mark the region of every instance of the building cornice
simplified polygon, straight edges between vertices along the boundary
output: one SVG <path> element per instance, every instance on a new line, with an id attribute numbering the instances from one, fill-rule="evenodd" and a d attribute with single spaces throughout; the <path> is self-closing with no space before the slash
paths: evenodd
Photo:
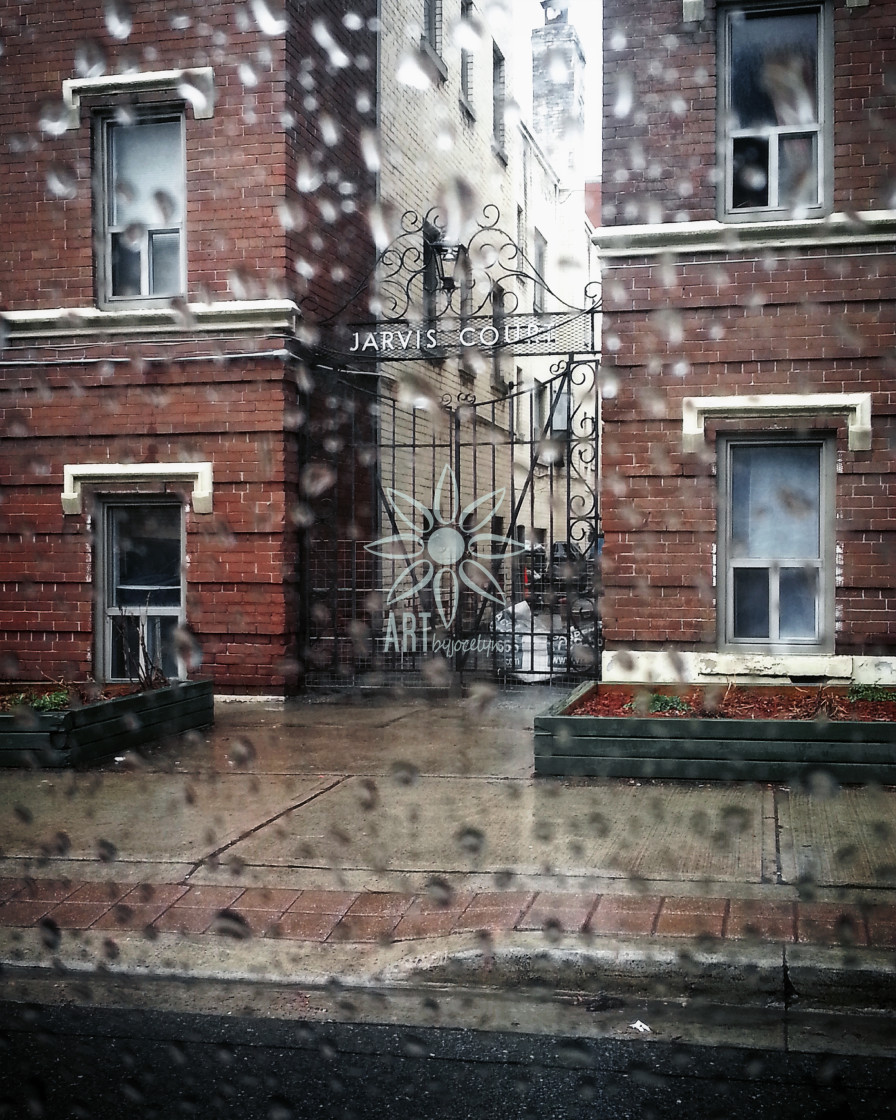
<path id="1" fill-rule="evenodd" d="M 676 222 L 648 225 L 601 227 L 594 231 L 593 242 L 604 260 L 660 255 L 672 253 L 727 254 L 753 250 L 811 249 L 893 243 L 896 239 L 896 209 L 846 214 L 835 214 L 823 219 L 730 223 L 716 221 Z"/>
<path id="2" fill-rule="evenodd" d="M 265 332 L 297 335 L 301 317 L 297 304 L 290 300 L 260 300 L 256 301 L 226 301 L 209 304 L 190 304 L 183 307 L 149 307 L 107 310 L 87 307 L 16 310 L 0 312 L 0 323 L 5 344 L 37 339 L 41 341 L 60 337 L 88 341 L 104 338 L 137 335 L 144 337 L 194 337 L 224 332 L 237 335 Z"/>

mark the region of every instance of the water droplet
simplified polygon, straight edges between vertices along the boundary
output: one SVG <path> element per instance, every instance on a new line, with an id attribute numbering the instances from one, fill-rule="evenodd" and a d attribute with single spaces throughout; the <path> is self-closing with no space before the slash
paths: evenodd
<path id="1" fill-rule="evenodd" d="M 299 528 L 307 528 L 314 524 L 316 517 L 311 507 L 304 503 L 297 503 L 290 509 L 290 520 L 293 525 Z"/>
<path id="2" fill-rule="evenodd" d="M 238 75 L 242 84 L 249 89 L 253 89 L 258 86 L 260 80 L 258 72 L 249 62 L 241 61 L 238 67 Z"/>
<path id="3" fill-rule="evenodd" d="M 121 235 L 121 240 L 127 248 L 135 252 L 140 250 L 142 246 L 145 232 L 145 226 L 141 223 L 132 223 L 124 229 Z"/>
<path id="4" fill-rule="evenodd" d="M 323 184 L 323 177 L 319 170 L 311 164 L 307 158 L 303 157 L 299 162 L 296 179 L 296 185 L 298 190 L 303 193 L 312 193 L 318 189 Z"/>
<path id="5" fill-rule="evenodd" d="M 57 949 L 61 942 L 61 930 L 57 923 L 50 917 L 42 917 L 38 923 L 41 939 L 44 946 L 51 951 Z"/>
<path id="6" fill-rule="evenodd" d="M 105 9 L 105 21 L 107 29 L 112 37 L 119 41 L 125 41 L 129 36 L 133 27 L 133 18 L 130 6 L 125 0 L 106 0 Z"/>
<path id="7" fill-rule="evenodd" d="M 234 739 L 228 751 L 228 759 L 232 765 L 239 767 L 245 767 L 255 760 L 256 756 L 256 750 L 251 740 L 246 737 Z"/>
<path id="8" fill-rule="evenodd" d="M 177 212 L 177 201 L 166 191 L 160 190 L 153 193 L 153 200 L 163 221 L 168 224 L 173 220 Z"/>
<path id="9" fill-rule="evenodd" d="M 97 41 L 91 39 L 82 41 L 76 48 L 74 60 L 76 73 L 83 78 L 97 77 L 102 75 L 106 72 L 107 62 L 105 53 L 102 47 Z"/>
<path id="10" fill-rule="evenodd" d="M 482 831 L 477 828 L 470 826 L 466 826 L 458 831 L 455 838 L 460 848 L 464 851 L 472 855 L 479 855 L 484 850 L 486 839 Z"/>
<path id="11" fill-rule="evenodd" d="M 97 855 L 100 861 L 106 863 L 112 862 L 117 858 L 118 852 L 116 845 L 112 842 L 102 838 L 97 841 Z"/>
<path id="12" fill-rule="evenodd" d="M 203 83 L 197 75 L 190 75 L 182 79 L 178 84 L 178 92 L 191 106 L 196 116 L 201 116 L 205 115 L 211 100 L 211 94 L 210 87 Z"/>
<path id="13" fill-rule="evenodd" d="M 399 60 L 395 76 L 398 82 L 411 88 L 423 91 L 430 89 L 436 84 L 432 66 L 427 57 L 418 52 L 408 52 Z"/>
<path id="14" fill-rule="evenodd" d="M 251 929 L 245 918 L 234 910 L 224 909 L 217 914 L 211 926 L 211 932 L 222 936 L 240 940 L 251 938 Z"/>
<path id="15" fill-rule="evenodd" d="M 303 493 L 310 498 L 318 497 L 334 486 L 336 479 L 336 472 L 330 465 L 319 463 L 308 463 L 300 473 L 300 486 Z"/>
<path id="16" fill-rule="evenodd" d="M 412 1058 L 425 1058 L 428 1054 L 428 1050 L 424 1040 L 417 1036 L 413 1035 L 407 1035 L 403 1040 L 403 1048 L 406 1055 Z"/>
<path id="17" fill-rule="evenodd" d="M 201 646 L 193 634 L 184 627 L 176 627 L 173 636 L 173 641 L 177 656 L 189 671 L 197 670 L 202 666 L 203 656 Z"/>
<path id="18" fill-rule="evenodd" d="M 618 73 L 617 80 L 616 97 L 613 107 L 613 114 L 618 118 L 627 117 L 632 111 L 634 96 L 633 82 L 630 73 Z"/>
<path id="19" fill-rule="evenodd" d="M 451 903 L 453 896 L 453 890 L 449 883 L 444 879 L 440 877 L 433 877 L 426 882 L 425 891 L 428 897 L 438 906 L 447 908 Z"/>
<path id="20" fill-rule="evenodd" d="M 363 130 L 360 138 L 362 155 L 367 169 L 372 172 L 378 172 L 381 167 L 381 159 L 378 135 L 374 130 Z"/>
<path id="21" fill-rule="evenodd" d="M 251 0 L 250 7 L 253 16 L 259 29 L 263 34 L 273 37 L 285 34 L 289 25 L 285 12 L 271 4 L 268 0 Z"/>
<path id="22" fill-rule="evenodd" d="M 409 786 L 414 785 L 419 777 L 419 771 L 417 767 L 411 763 L 403 761 L 395 761 L 390 768 L 390 775 L 393 781 L 398 785 Z"/>
<path id="23" fill-rule="evenodd" d="M 67 106 L 61 103 L 51 103 L 43 106 L 40 113 L 38 123 L 41 130 L 50 136 L 58 137 L 64 134 L 72 123 L 72 116 Z"/>
<path id="24" fill-rule="evenodd" d="M 350 58 L 334 39 L 327 26 L 323 20 L 316 20 L 312 26 L 312 34 L 316 41 L 328 54 L 330 64 L 336 69 L 344 69 L 350 65 Z"/>
<path id="25" fill-rule="evenodd" d="M 435 388 L 430 382 L 421 376 L 409 371 L 401 371 L 398 389 L 398 397 L 400 402 L 412 408 L 438 412 L 441 404 Z"/>
<path id="26" fill-rule="evenodd" d="M 321 113 L 318 120 L 322 138 L 325 145 L 329 147 L 333 147 L 337 145 L 341 138 L 341 130 L 336 119 L 328 113 Z"/>
<path id="27" fill-rule="evenodd" d="M 31 824 L 33 820 L 33 813 L 28 807 L 18 804 L 14 805 L 14 811 L 19 820 L 26 824 Z"/>

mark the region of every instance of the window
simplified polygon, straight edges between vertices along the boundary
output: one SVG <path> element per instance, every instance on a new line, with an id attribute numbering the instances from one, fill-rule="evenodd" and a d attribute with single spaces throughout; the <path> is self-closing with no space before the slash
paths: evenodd
<path id="1" fill-rule="evenodd" d="M 98 204 L 98 226 L 101 231 L 98 287 L 102 304 L 169 298 L 184 294 L 185 252 L 184 222 L 185 212 L 185 167 L 182 117 L 176 116 L 146 118 L 129 124 L 110 118 L 99 122 L 99 157 L 102 189 Z"/>
<path id="2" fill-rule="evenodd" d="M 442 46 L 441 40 L 442 26 L 442 0 L 423 0 L 423 31 L 422 35 L 424 43 L 428 45 L 435 54 L 440 55 Z"/>
<path id="3" fill-rule="evenodd" d="M 506 73 L 506 66 L 504 57 L 495 43 L 493 47 L 493 140 L 498 154 L 503 156 L 505 144 Z"/>
<path id="4" fill-rule="evenodd" d="M 460 68 L 461 103 L 468 112 L 472 113 L 473 95 L 473 52 L 469 47 L 461 45 Z M 463 41 L 466 42 L 468 34 L 472 34 L 471 27 L 473 8 L 472 0 L 462 0 L 461 7 L 461 30 L 463 34 Z"/>
<path id="5" fill-rule="evenodd" d="M 545 311 L 545 297 L 546 291 L 544 282 L 547 254 L 547 241 L 537 229 L 534 234 L 533 253 L 533 263 L 535 275 L 535 280 L 533 296 L 533 312 L 538 315 Z"/>
<path id="6" fill-rule="evenodd" d="M 183 622 L 182 506 L 178 503 L 135 502 L 127 504 L 106 504 L 102 511 L 100 622 L 99 631 L 102 636 L 99 660 L 101 676 L 107 680 L 138 679 L 155 667 L 170 679 L 179 675 L 174 639 L 175 629 Z"/>
<path id="7" fill-rule="evenodd" d="M 760 649 L 771 647 L 820 652 L 832 646 L 831 524 L 833 500 L 833 473 L 830 466 L 831 449 L 825 441 L 732 441 L 721 443 L 720 474 L 720 546 L 722 577 L 719 597 L 723 642 L 727 647 Z"/>
<path id="8" fill-rule="evenodd" d="M 496 341 L 492 351 L 492 373 L 491 380 L 493 389 L 502 393 L 507 392 L 507 385 L 503 376 L 504 370 L 505 352 L 504 343 L 507 312 L 506 307 L 507 294 L 501 286 L 496 284 L 493 288 L 491 294 L 491 327 L 495 333 Z"/>
<path id="9" fill-rule="evenodd" d="M 740 8 L 727 11 L 721 23 L 720 92 L 720 157 L 724 172 L 724 213 L 728 218 L 822 216 L 826 206 L 825 190 L 831 176 L 824 169 L 831 149 L 828 62 L 825 9 L 821 5 L 774 8 Z"/>

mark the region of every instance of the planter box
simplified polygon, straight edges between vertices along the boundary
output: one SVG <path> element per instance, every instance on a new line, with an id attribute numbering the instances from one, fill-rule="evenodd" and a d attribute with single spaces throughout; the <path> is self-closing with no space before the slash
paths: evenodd
<path id="1" fill-rule="evenodd" d="M 819 770 L 844 784 L 896 784 L 896 724 L 883 722 L 747 719 L 715 719 L 683 717 L 606 717 L 565 714 L 599 687 L 590 682 L 535 718 L 535 775 L 616 777 L 650 779 L 785 782 L 800 780 Z"/>
<path id="2" fill-rule="evenodd" d="M 91 703 L 79 708 L 49 713 L 0 715 L 0 767 L 81 767 L 185 731 L 210 725 L 214 721 L 212 681 L 176 683 L 159 689 Z"/>

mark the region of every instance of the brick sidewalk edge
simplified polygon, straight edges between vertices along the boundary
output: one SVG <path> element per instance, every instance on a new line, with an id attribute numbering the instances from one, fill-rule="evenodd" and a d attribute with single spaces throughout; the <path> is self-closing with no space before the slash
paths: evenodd
<path id="1" fill-rule="evenodd" d="M 37 927 L 51 941 L 65 931 L 105 931 L 113 944 L 115 933 L 143 932 L 148 937 L 164 932 L 245 938 L 251 936 L 323 943 L 386 943 L 463 933 L 479 933 L 486 937 L 515 932 L 543 932 L 549 937 L 576 934 L 591 937 L 661 937 L 702 938 L 724 942 L 749 941 L 881 949 L 896 949 L 896 905 L 844 905 L 807 901 L 774 901 L 663 895 L 626 896 L 590 893 L 452 891 L 436 881 L 430 893 L 360 892 L 163 883 L 122 884 L 53 879 L 0 878 L 0 927 Z"/>

